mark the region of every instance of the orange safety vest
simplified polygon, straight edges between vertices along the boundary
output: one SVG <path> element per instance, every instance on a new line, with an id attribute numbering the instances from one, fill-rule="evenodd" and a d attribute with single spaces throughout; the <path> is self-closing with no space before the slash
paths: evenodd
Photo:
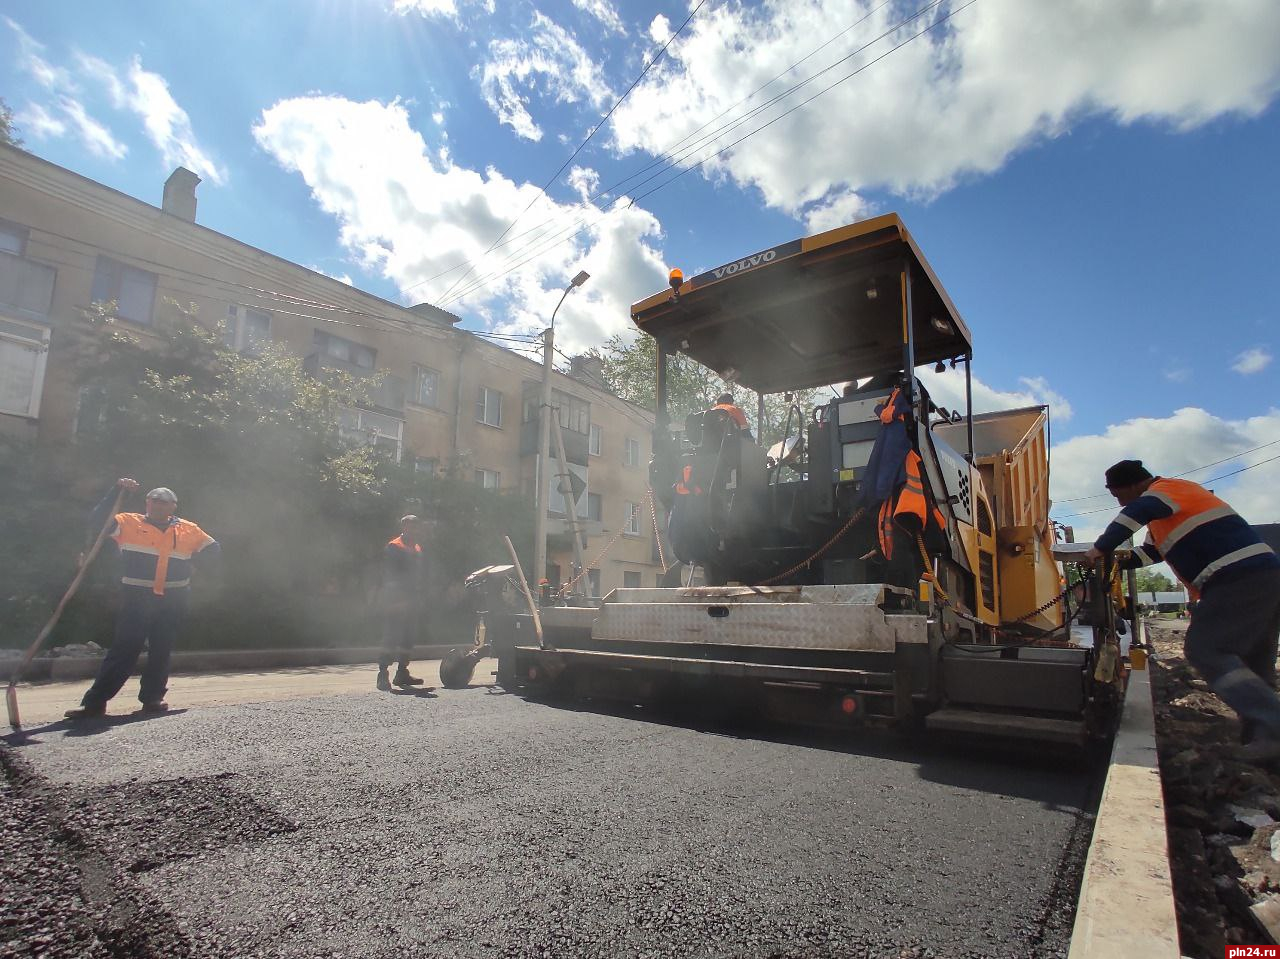
<path id="1" fill-rule="evenodd" d="M 1191 481 L 1174 479 L 1158 478 L 1148 488 L 1145 495 L 1162 494 L 1177 506 L 1175 512 L 1169 517 L 1151 520 L 1147 526 L 1152 541 L 1164 555 L 1188 532 L 1197 528 L 1201 523 L 1235 513 L 1230 506 L 1207 489 Z M 1195 582 L 1183 581 L 1193 602 L 1198 599 L 1206 578 Z M 1178 570 L 1170 563 L 1170 567 L 1178 575 Z M 1206 516 L 1211 511 L 1214 515 Z"/>
<path id="2" fill-rule="evenodd" d="M 733 404 L 718 404 L 711 409 L 724 412 L 734 423 L 741 430 L 745 430 L 749 428 L 748 422 L 745 414 L 740 408 Z"/>
<path id="3" fill-rule="evenodd" d="M 880 508 L 877 532 L 881 550 L 886 559 L 891 559 L 893 550 L 892 530 L 895 523 L 912 531 L 923 531 L 931 519 L 939 529 L 945 529 L 945 516 L 927 499 L 922 478 L 922 458 L 912 449 L 906 457 L 906 481 L 896 498 L 887 498 Z"/>
<path id="4" fill-rule="evenodd" d="M 187 587 L 190 582 L 190 563 L 193 555 L 213 543 L 214 539 L 192 522 L 176 519 L 164 530 L 147 521 L 142 513 L 120 513 L 115 516 L 117 527 L 111 538 L 119 545 L 124 568 L 121 583 L 128 586 L 149 587 L 155 595 L 163 595 L 166 589 Z"/>
<path id="5" fill-rule="evenodd" d="M 675 484 L 674 488 L 677 495 L 688 495 L 692 494 L 701 495 L 703 491 L 700 486 L 692 483 L 692 474 L 693 468 L 692 464 L 687 464 L 683 468 L 680 480 Z"/>
<path id="6" fill-rule="evenodd" d="M 904 420 L 904 413 L 896 408 L 896 401 L 900 392 L 900 388 L 895 387 L 880 409 L 879 416 L 880 422 L 884 425 L 888 425 L 897 420 Z"/>

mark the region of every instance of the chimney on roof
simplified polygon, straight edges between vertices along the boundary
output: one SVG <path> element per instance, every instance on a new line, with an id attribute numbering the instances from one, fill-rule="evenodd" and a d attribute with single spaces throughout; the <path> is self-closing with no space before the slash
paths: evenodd
<path id="1" fill-rule="evenodd" d="M 169 214 L 194 223 L 196 215 L 196 203 L 195 190 L 201 179 L 193 172 L 183 167 L 177 167 L 165 183 L 163 194 L 162 209 Z"/>
<path id="2" fill-rule="evenodd" d="M 587 354 L 571 357 L 570 377 L 586 382 L 598 387 L 605 387 L 605 382 L 602 365 L 600 358 Z"/>

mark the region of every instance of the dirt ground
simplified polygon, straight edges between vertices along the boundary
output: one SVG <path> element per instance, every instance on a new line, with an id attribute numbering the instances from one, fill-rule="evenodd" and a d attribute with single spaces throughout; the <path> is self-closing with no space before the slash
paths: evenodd
<path id="1" fill-rule="evenodd" d="M 1148 633 L 1156 653 L 1151 665 L 1158 750 L 1165 795 L 1172 871 L 1182 953 L 1192 959 L 1222 956 L 1226 945 L 1255 944 L 1273 941 L 1250 908 L 1277 896 L 1276 908 L 1280 910 L 1280 771 L 1240 762 L 1233 756 L 1240 739 L 1240 725 L 1234 713 L 1220 701 L 1185 661 L 1182 651 L 1185 622 L 1148 620 Z"/>

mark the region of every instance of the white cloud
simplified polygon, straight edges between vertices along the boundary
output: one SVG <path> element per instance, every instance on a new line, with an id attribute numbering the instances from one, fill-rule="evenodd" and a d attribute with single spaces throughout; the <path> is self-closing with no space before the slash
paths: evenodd
<path id="1" fill-rule="evenodd" d="M 1140 459 L 1154 475 L 1173 476 L 1194 469 L 1185 479 L 1207 484 L 1252 523 L 1280 522 L 1280 500 L 1274 493 L 1280 478 L 1280 459 L 1227 478 L 1226 474 L 1277 455 L 1280 447 L 1271 447 L 1212 466 L 1207 465 L 1280 438 L 1280 409 L 1272 408 L 1267 413 L 1241 420 L 1226 420 L 1199 408 L 1188 407 L 1163 418 L 1135 418 L 1106 428 L 1101 434 L 1074 437 L 1054 446 L 1052 455 L 1051 492 L 1056 504 L 1052 515 L 1077 529 L 1077 541 L 1095 539 L 1119 508 L 1102 487 L 1105 468 L 1122 459 Z"/>
<path id="2" fill-rule="evenodd" d="M 1183 383 L 1189 380 L 1192 372 L 1180 362 L 1175 360 L 1172 365 L 1163 370 L 1162 374 L 1166 380 L 1176 383 Z"/>
<path id="3" fill-rule="evenodd" d="M 102 124 L 89 115 L 79 101 L 67 96 L 59 97 L 60 107 L 79 135 L 81 140 L 90 151 L 96 155 L 113 160 L 122 159 L 128 152 L 127 146 L 115 138 L 111 132 Z"/>
<path id="4" fill-rule="evenodd" d="M 129 111 L 141 118 L 146 134 L 160 152 L 165 166 L 183 165 L 217 185 L 226 181 L 226 171 L 197 142 L 189 116 L 175 101 L 164 77 L 143 68 L 140 57 L 133 58 L 123 78 L 117 69 L 102 59 L 77 51 L 73 58 L 76 73 L 88 81 L 89 88 L 104 93 L 116 109 Z M 69 122 L 56 117 L 47 106 L 32 103 L 25 114 L 34 118 L 33 133 L 38 136 L 59 136 L 74 131 L 91 153 L 111 159 L 121 159 L 129 150 L 107 126 L 89 113 L 80 94 L 81 88 L 66 68 L 52 66 L 40 56 L 45 47 L 33 39 L 14 21 L 5 18 L 6 24 L 17 34 L 20 51 L 20 64 L 53 93 L 57 109 Z"/>
<path id="5" fill-rule="evenodd" d="M 1082 0 L 1033 5 L 1018 0 L 984 0 L 962 10 L 942 27 L 923 35 L 706 166 L 706 173 L 758 188 L 767 204 L 801 217 L 833 198 L 880 188 L 900 195 L 927 196 L 946 189 L 962 177 L 995 172 L 1017 151 L 1065 132 L 1084 117 L 1105 117 L 1121 124 L 1152 122 L 1186 130 L 1223 115 L 1256 116 L 1280 90 L 1280 4 L 1251 0 L 1122 0 L 1110 3 Z M 752 105 L 829 66 L 893 27 L 905 10 L 899 3 L 872 9 L 872 0 L 813 0 L 807 3 L 725 4 L 701 13 L 613 117 L 616 148 L 659 154 L 833 38 L 835 42 L 753 100 Z M 926 17 L 880 41 L 744 125 L 695 151 L 693 158 L 704 157 L 878 56 L 928 22 Z M 650 31 L 656 39 L 671 29 L 656 18 Z M 840 35 L 864 14 L 866 22 Z"/>
<path id="6" fill-rule="evenodd" d="M 158 74 L 143 69 L 140 57 L 134 56 L 127 73 L 129 89 L 126 100 L 128 107 L 141 117 L 148 136 L 160 151 L 166 165 L 182 165 L 216 184 L 226 182 L 226 171 L 212 159 L 196 141 L 189 116 L 173 99 L 165 79 Z"/>
<path id="7" fill-rule="evenodd" d="M 10 18 L 4 17 L 4 22 L 14 33 L 18 42 L 19 52 L 17 64 L 43 86 L 52 91 L 60 91 L 75 92 L 75 86 L 69 73 L 63 68 L 52 65 L 43 57 L 45 46 L 32 38 L 20 25 Z"/>
<path id="8" fill-rule="evenodd" d="M 672 34 L 672 28 L 669 20 L 665 15 L 659 14 L 654 17 L 649 28 L 649 36 L 656 44 L 665 44 Z"/>
<path id="9" fill-rule="evenodd" d="M 514 241 L 485 255 L 490 243 L 540 194 L 536 185 L 512 181 L 495 168 L 476 171 L 456 165 L 447 152 L 433 149 L 412 126 L 403 103 L 357 102 L 338 97 L 313 96 L 280 101 L 265 111 L 252 130 L 257 141 L 284 169 L 299 173 L 319 206 L 338 220 L 340 241 L 366 269 L 379 272 L 400 286 L 407 301 L 430 301 L 455 312 L 466 312 L 496 330 L 530 332 L 544 328 L 568 278 L 583 268 L 593 275 L 589 283 L 565 301 L 557 317 L 557 339 L 566 353 L 601 345 L 608 336 L 630 329 L 629 304 L 665 284 L 665 269 L 654 243 L 661 235 L 658 221 L 642 208 L 617 209 L 606 216 L 583 204 L 558 204 L 544 198 L 509 235 Z M 557 224 L 576 219 L 585 223 L 579 236 L 564 230 L 546 235 L 535 251 L 516 256 L 539 232 L 539 224 L 554 219 Z M 474 258 L 480 267 L 458 285 L 458 292 L 482 280 L 486 284 L 460 301 L 447 301 L 443 294 L 464 271 L 449 269 Z"/>
<path id="10" fill-rule="evenodd" d="M 336 280 L 349 286 L 354 285 L 352 277 L 346 273 L 339 274 L 330 272 L 317 265 L 309 265 L 307 269 Z"/>
<path id="11" fill-rule="evenodd" d="M 617 11 L 608 0 L 572 0 L 574 6 L 597 19 L 607 30 L 621 35 L 625 35 L 625 29 Z"/>
<path id="12" fill-rule="evenodd" d="M 805 213 L 807 231 L 810 235 L 838 227 L 865 218 L 869 213 L 869 207 L 865 199 L 854 191 L 844 191 L 836 194 L 830 198 L 812 206 Z"/>
<path id="13" fill-rule="evenodd" d="M 403 15 L 416 12 L 425 16 L 436 16 L 457 17 L 457 6 L 454 0 L 394 0 L 393 10 L 397 13 Z"/>
<path id="14" fill-rule="evenodd" d="M 15 114 L 15 121 L 24 134 L 28 134 L 38 139 L 62 137 L 67 131 L 66 123 L 54 116 L 40 104 L 28 103 L 22 110 Z"/>
<path id="15" fill-rule="evenodd" d="M 599 188 L 600 177 L 596 170 L 577 166 L 573 166 L 570 171 L 568 178 L 568 183 L 585 203 Z"/>
<path id="16" fill-rule="evenodd" d="M 1234 371 L 1243 375 L 1250 375 L 1260 372 L 1270 364 L 1273 357 L 1266 349 L 1259 347 L 1253 347 L 1243 352 L 1236 358 L 1236 362 L 1231 367 Z"/>
<path id="17" fill-rule="evenodd" d="M 490 42 L 487 60 L 476 69 L 484 99 L 503 125 L 510 126 L 517 136 L 538 142 L 544 134 L 529 111 L 529 102 L 535 95 L 549 97 L 559 103 L 587 103 L 599 107 L 613 96 L 600 68 L 569 33 L 539 12 L 535 12 L 529 34 L 519 39 L 501 39 Z"/>
<path id="18" fill-rule="evenodd" d="M 1044 405 L 1050 406 L 1050 417 L 1057 422 L 1069 420 L 1073 414 L 1070 403 L 1060 394 L 1050 388 L 1045 377 L 1020 378 L 1024 390 L 1000 390 L 992 387 L 974 375 L 972 383 L 974 413 L 979 413 Z M 935 403 L 951 410 L 964 411 L 966 404 L 965 368 L 961 365 L 938 374 L 929 368 L 921 368 L 918 374 Z"/>

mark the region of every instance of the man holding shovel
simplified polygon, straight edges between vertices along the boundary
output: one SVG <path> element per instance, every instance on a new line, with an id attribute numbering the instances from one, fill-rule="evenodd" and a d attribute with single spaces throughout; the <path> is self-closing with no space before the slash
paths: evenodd
<path id="1" fill-rule="evenodd" d="M 219 555 L 219 544 L 196 524 L 176 517 L 177 498 L 169 488 L 159 487 L 147 493 L 145 513 L 117 513 L 107 534 L 119 547 L 121 566 L 121 599 L 114 640 L 101 665 L 96 680 L 83 697 L 81 707 L 67 711 L 66 717 L 74 720 L 104 717 L 107 702 L 117 694 L 131 673 L 144 646 L 148 649 L 147 663 L 142 672 L 140 697 L 143 714 L 161 714 L 169 708 L 164 701 L 169 672 L 170 653 L 187 609 L 192 567 L 207 565 Z M 132 478 L 122 478 L 93 512 L 93 526 L 102 526 L 117 497 L 117 488 L 132 492 L 140 487 Z"/>

